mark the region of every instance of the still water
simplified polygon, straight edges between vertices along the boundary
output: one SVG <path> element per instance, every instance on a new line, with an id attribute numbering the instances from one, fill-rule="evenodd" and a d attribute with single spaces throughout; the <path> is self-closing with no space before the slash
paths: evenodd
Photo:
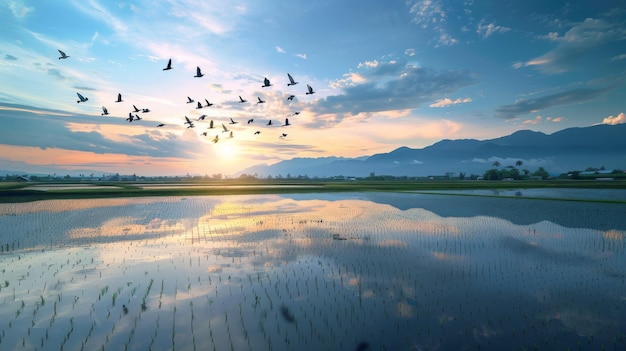
<path id="1" fill-rule="evenodd" d="M 424 194 L 366 193 L 261 195 L 39 201 L 34 203 L 0 204 L 0 350 L 405 350 L 600 349 L 617 350 L 626 348 L 626 205 L 582 202 Z"/>

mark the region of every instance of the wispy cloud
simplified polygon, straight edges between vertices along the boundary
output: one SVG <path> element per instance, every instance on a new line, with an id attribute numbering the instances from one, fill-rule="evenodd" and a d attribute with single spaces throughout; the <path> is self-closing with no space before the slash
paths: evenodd
<path id="1" fill-rule="evenodd" d="M 546 73 L 562 73 L 570 70 L 574 68 L 577 61 L 582 57 L 588 55 L 598 55 L 599 51 L 596 49 L 606 45 L 612 44 L 619 45 L 616 43 L 626 39 L 626 25 L 623 21 L 604 18 L 587 18 L 583 22 L 579 23 L 568 30 L 562 37 L 558 37 L 558 34 L 552 32 L 546 37 L 558 43 L 555 48 L 540 56 L 525 62 L 521 62 L 514 64 L 513 68 L 519 68 L 527 66 L 533 66 Z"/>
<path id="2" fill-rule="evenodd" d="M 287 52 L 282 48 L 283 47 L 277 46 L 275 47 L 277 52 L 283 54 Z"/>
<path id="3" fill-rule="evenodd" d="M 449 98 L 440 99 L 438 100 L 434 103 L 429 105 L 429 107 L 434 108 L 448 107 L 454 105 L 464 103 L 468 103 L 472 101 L 472 99 L 468 97 L 469 98 L 458 98 L 453 100 Z"/>
<path id="4" fill-rule="evenodd" d="M 497 33 L 503 33 L 507 32 L 511 29 L 510 28 L 497 25 L 496 26 L 494 22 L 486 24 L 485 19 L 484 19 L 480 21 L 481 22 L 477 25 L 477 29 L 476 32 L 484 38 L 489 38 L 492 34 Z"/>
<path id="5" fill-rule="evenodd" d="M 12 0 L 7 2 L 7 4 L 12 13 L 14 17 L 20 18 L 24 17 L 30 12 L 34 10 L 34 8 L 29 6 L 24 5 L 24 2 L 20 0 Z"/>
<path id="6" fill-rule="evenodd" d="M 522 124 L 527 125 L 535 125 L 540 124 L 545 122 L 558 123 L 562 122 L 566 119 L 563 117 L 544 117 L 538 114 L 535 118 L 526 120 L 522 122 Z"/>
<path id="7" fill-rule="evenodd" d="M 17 61 L 18 59 L 18 58 L 12 55 L 8 54 L 6 54 L 4 58 L 6 60 L 13 61 Z"/>
<path id="8" fill-rule="evenodd" d="M 303 53 L 298 53 L 294 55 L 297 57 L 305 60 L 307 59 L 307 54 Z"/>
<path id="9" fill-rule="evenodd" d="M 578 88 L 547 95 L 541 97 L 519 100 L 512 104 L 502 106 L 495 110 L 496 117 L 506 119 L 512 119 L 532 112 L 536 112 L 554 106 L 558 106 L 586 102 L 594 99 L 611 89 L 609 88 L 594 89 L 592 88 Z"/>
<path id="10" fill-rule="evenodd" d="M 457 44 L 458 40 L 449 33 L 446 28 L 447 18 L 448 16 L 441 1 L 441 0 L 410 0 L 406 3 L 409 5 L 409 13 L 413 16 L 412 21 L 424 29 L 429 28 L 438 33 L 436 46 L 451 46 Z"/>

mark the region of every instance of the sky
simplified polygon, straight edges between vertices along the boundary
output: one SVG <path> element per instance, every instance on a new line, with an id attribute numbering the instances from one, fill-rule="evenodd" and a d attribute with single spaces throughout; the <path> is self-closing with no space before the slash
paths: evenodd
<path id="1" fill-rule="evenodd" d="M 255 164 L 272 164 L 297 157 L 359 157 L 392 151 L 399 147 L 424 148 L 443 139 L 492 139 L 525 129 L 551 134 L 564 128 L 626 123 L 626 10 L 620 1 L 490 1 L 456 0 L 357 1 L 149 0 L 126 1 L 82 0 L 49 1 L 3 0 L 0 6 L 0 170 L 47 173 L 84 171 L 145 175 L 230 175 Z M 134 107 L 150 112 L 132 112 L 142 120 L 126 121 Z M 298 84 L 288 86 L 288 72 Z M 187 127 L 185 116 L 193 122 L 194 128 Z M 89 100 L 79 103 L 78 92 Z M 171 58 L 172 70 L 163 70 Z M 203 77 L 194 77 L 199 66 Z M 70 57 L 61 60 L 59 50 Z M 265 77 L 271 85 L 263 88 Z M 309 84 L 315 93 L 307 94 Z"/>

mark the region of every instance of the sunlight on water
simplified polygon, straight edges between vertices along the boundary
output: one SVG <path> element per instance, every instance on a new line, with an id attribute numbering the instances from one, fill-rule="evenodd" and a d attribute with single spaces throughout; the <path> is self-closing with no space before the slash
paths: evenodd
<path id="1" fill-rule="evenodd" d="M 48 201 L 0 205 L 0 315 L 0 349 L 67 350 L 175 349 L 180 350 L 354 350 L 365 347 L 374 350 L 458 349 L 623 349 L 626 345 L 626 270 L 624 205 L 508 199 L 487 199 L 417 194 L 348 194 L 264 195 L 181 198 L 177 197 Z"/>

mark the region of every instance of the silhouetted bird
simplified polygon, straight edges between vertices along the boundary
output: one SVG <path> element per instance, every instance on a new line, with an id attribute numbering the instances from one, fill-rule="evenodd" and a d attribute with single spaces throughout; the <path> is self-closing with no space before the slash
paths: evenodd
<path id="1" fill-rule="evenodd" d="M 213 129 L 214 127 L 214 122 L 215 121 L 211 120 L 208 128 Z"/>
<path id="2" fill-rule="evenodd" d="M 71 56 L 66 55 L 63 51 L 59 50 L 57 51 L 59 52 L 61 56 L 58 58 L 59 60 L 62 59 L 66 59 L 70 57 Z"/>
<path id="3" fill-rule="evenodd" d="M 121 93 L 118 93 L 118 96 L 116 101 L 114 102 L 120 102 L 124 101 L 122 99 L 122 97 Z"/>
<path id="4" fill-rule="evenodd" d="M 166 125 L 162 123 L 158 125 L 156 126 L 158 127 L 162 127 Z"/>
<path id="5" fill-rule="evenodd" d="M 126 305 L 123 305 L 123 310 L 124 314 L 128 314 L 129 310 L 128 312 L 128 309 Z"/>
<path id="6" fill-rule="evenodd" d="M 240 99 L 239 103 L 244 103 L 248 101 L 246 100 L 244 100 L 240 95 L 239 98 Z"/>
<path id="7" fill-rule="evenodd" d="M 77 93 L 77 95 L 79 99 L 78 101 L 77 99 L 77 103 L 89 101 L 87 100 L 89 99 L 85 97 L 79 93 Z"/>
<path id="8" fill-rule="evenodd" d="M 188 125 L 188 128 L 193 128 L 194 126 L 192 121 L 186 116 L 184 116 L 186 121 L 184 122 L 186 123 L 183 123 Z"/>
<path id="9" fill-rule="evenodd" d="M 213 105 L 214 104 L 210 103 L 206 98 L 205 100 L 206 104 L 205 107 L 209 107 Z"/>
<path id="10" fill-rule="evenodd" d="M 234 121 L 231 117 L 230 119 L 230 123 L 229 124 L 233 125 L 231 124 L 236 124 L 239 122 Z"/>
<path id="11" fill-rule="evenodd" d="M 261 86 L 262 88 L 271 86 L 270 82 L 268 78 L 264 78 L 264 84 Z"/>
<path id="12" fill-rule="evenodd" d="M 140 110 L 134 105 L 133 104 L 134 112 L 139 112 Z"/>
<path id="13" fill-rule="evenodd" d="M 196 102 L 188 96 L 188 98 L 187 96 L 188 100 L 187 103 L 191 103 Z"/>
<path id="14" fill-rule="evenodd" d="M 254 134 L 255 135 L 257 135 L 261 133 L 261 132 L 257 130 Z"/>
<path id="15" fill-rule="evenodd" d="M 143 108 L 142 111 L 142 113 L 146 113 L 150 112 L 150 109 L 146 108 Z"/>
<path id="16" fill-rule="evenodd" d="M 250 124 L 254 122 L 254 119 L 249 119 L 247 122 L 247 124 Z"/>
<path id="17" fill-rule="evenodd" d="M 307 85 L 307 89 L 308 91 L 306 93 L 307 95 L 316 93 L 314 92 L 312 87 L 308 84 Z"/>
<path id="18" fill-rule="evenodd" d="M 202 114 L 204 115 L 199 116 L 197 120 L 200 121 L 200 120 L 204 120 L 206 117 L 206 115 Z"/>
<path id="19" fill-rule="evenodd" d="M 291 95 L 287 97 L 287 100 L 293 101 L 293 100 L 295 97 L 295 95 Z"/>
<path id="20" fill-rule="evenodd" d="M 284 126 L 290 126 L 289 120 L 287 117 L 285 120 L 285 124 L 282 125 Z"/>
<path id="21" fill-rule="evenodd" d="M 172 68 L 172 62 L 171 58 L 170 58 L 166 67 L 162 69 L 165 71 L 166 70 L 171 70 Z"/>
<path id="22" fill-rule="evenodd" d="M 197 102 L 197 106 L 196 109 L 200 109 L 203 108 L 203 104 L 202 106 L 201 102 Z"/>
<path id="23" fill-rule="evenodd" d="M 229 138 L 233 138 L 233 131 L 230 131 Z"/>
<path id="24" fill-rule="evenodd" d="M 257 104 L 263 103 L 267 102 L 263 100 L 259 97 L 258 98 L 258 100 Z"/>
<path id="25" fill-rule="evenodd" d="M 298 115 L 300 114 L 300 111 L 295 111 L 297 112 L 293 112 L 292 115 L 295 115 L 293 116 Z"/>
<path id="26" fill-rule="evenodd" d="M 206 131 L 202 133 L 201 134 L 201 135 L 206 136 L 207 136 L 207 132 Z"/>
<path id="27" fill-rule="evenodd" d="M 297 82 L 295 82 L 292 76 L 288 73 L 287 76 L 288 74 L 288 78 L 290 82 L 290 83 L 287 84 L 287 86 L 295 85 L 299 83 Z"/>
<path id="28" fill-rule="evenodd" d="M 193 76 L 197 78 L 204 76 L 202 75 L 205 75 L 201 73 L 201 71 L 200 67 L 197 67 L 196 73 L 197 74 Z"/>
<path id="29" fill-rule="evenodd" d="M 109 114 L 107 109 L 105 108 L 107 107 L 102 106 L 103 113 L 101 114 L 102 116 L 107 115 Z"/>
<path id="30" fill-rule="evenodd" d="M 212 139 L 213 144 L 214 143 L 217 143 L 219 140 L 219 135 L 216 135 L 214 139 Z"/>
<path id="31" fill-rule="evenodd" d="M 282 133 L 280 137 L 278 138 L 283 139 L 288 135 L 286 133 Z"/>
<path id="32" fill-rule="evenodd" d="M 134 115 L 133 117 L 132 113 L 129 112 L 129 116 L 126 120 L 126 121 L 131 122 L 134 120 Z"/>
<path id="33" fill-rule="evenodd" d="M 272 125 L 272 121 L 270 119 L 266 125 Z"/>
<path id="34" fill-rule="evenodd" d="M 223 131 L 221 132 L 229 132 L 229 130 L 222 122 Z"/>

